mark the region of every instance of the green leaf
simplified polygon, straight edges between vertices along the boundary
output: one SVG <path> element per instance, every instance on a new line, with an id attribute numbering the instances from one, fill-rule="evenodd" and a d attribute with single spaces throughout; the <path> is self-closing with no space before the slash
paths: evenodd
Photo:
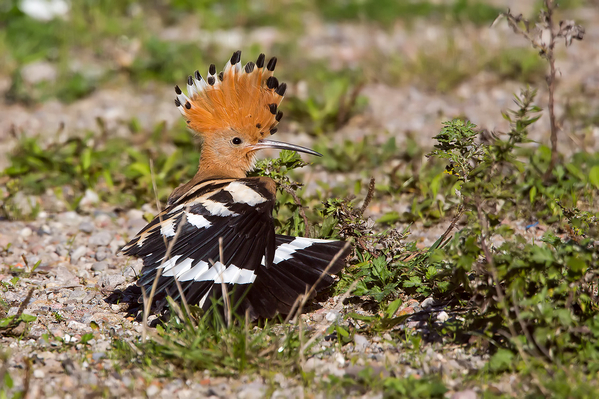
<path id="1" fill-rule="evenodd" d="M 81 166 L 83 171 L 87 171 L 90 168 L 91 164 L 92 152 L 92 148 L 87 147 L 83 151 L 81 161 Z"/>
<path id="2" fill-rule="evenodd" d="M 529 193 L 529 197 L 531 205 L 534 205 L 535 200 L 537 192 L 537 190 L 536 186 L 532 186 Z"/>
<path id="3" fill-rule="evenodd" d="M 599 165 L 594 165 L 591 169 L 589 173 L 589 182 L 595 186 L 595 188 L 599 189 Z"/>
<path id="4" fill-rule="evenodd" d="M 376 221 L 378 223 L 385 223 L 390 224 L 395 222 L 399 220 L 400 216 L 398 212 L 394 211 L 385 214 Z"/>
<path id="5" fill-rule="evenodd" d="M 6 328 L 12 321 L 14 317 L 15 316 L 11 316 L 1 319 L 0 320 L 0 328 Z"/>
<path id="6" fill-rule="evenodd" d="M 489 362 L 489 367 L 494 371 L 502 371 L 507 370 L 510 368 L 515 356 L 511 351 L 504 349 L 499 349 L 491 358 Z"/>
<path id="7" fill-rule="evenodd" d="M 7 388 L 11 389 L 12 387 L 13 389 L 14 383 L 9 373 L 7 371 L 4 375 L 4 384 Z"/>
<path id="8" fill-rule="evenodd" d="M 19 319 L 25 322 L 32 322 L 38 319 L 37 318 L 37 317 L 32 315 L 26 314 L 22 314 Z"/>
<path id="9" fill-rule="evenodd" d="M 385 312 L 387 317 L 391 318 L 397 311 L 403 302 L 400 298 L 399 298 L 390 303 L 387 308 L 386 312 Z"/>
<path id="10" fill-rule="evenodd" d="M 94 337 L 93 333 L 87 333 L 83 335 L 82 335 L 81 339 L 81 343 L 83 344 L 87 344 L 90 340 L 94 338 Z"/>

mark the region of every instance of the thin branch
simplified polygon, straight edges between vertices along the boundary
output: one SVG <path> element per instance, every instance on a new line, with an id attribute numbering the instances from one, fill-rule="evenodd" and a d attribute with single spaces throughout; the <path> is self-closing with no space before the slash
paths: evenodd
<path id="1" fill-rule="evenodd" d="M 375 186 L 375 178 L 371 177 L 368 190 L 367 195 L 362 206 L 359 211 L 359 217 L 363 216 L 364 213 L 372 200 L 374 196 Z"/>

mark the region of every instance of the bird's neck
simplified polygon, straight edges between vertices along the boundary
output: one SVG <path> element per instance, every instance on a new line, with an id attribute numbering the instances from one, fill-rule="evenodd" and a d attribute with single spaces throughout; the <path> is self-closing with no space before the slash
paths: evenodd
<path id="1" fill-rule="evenodd" d="M 188 182 L 180 186 L 173 191 L 169 197 L 168 203 L 171 204 L 197 184 L 207 180 L 218 179 L 228 179 L 226 178 L 240 179 L 246 177 L 246 173 L 241 167 L 235 167 L 235 163 L 221 156 L 215 151 L 208 146 L 204 146 L 199 163 L 198 170 L 193 178 Z"/>
<path id="2" fill-rule="evenodd" d="M 246 172 L 243 168 L 239 167 L 239 160 L 233 160 L 224 155 L 219 153 L 209 146 L 205 146 L 202 150 L 197 172 L 192 181 L 198 182 L 215 178 L 246 178 Z"/>

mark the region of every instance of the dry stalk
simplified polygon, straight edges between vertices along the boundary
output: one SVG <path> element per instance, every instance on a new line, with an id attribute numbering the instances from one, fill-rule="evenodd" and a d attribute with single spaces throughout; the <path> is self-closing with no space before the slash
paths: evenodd
<path id="1" fill-rule="evenodd" d="M 375 186 L 375 178 L 371 177 L 369 184 L 367 195 L 362 206 L 359 211 L 359 215 L 361 218 L 372 200 L 374 196 Z"/>
<path id="2" fill-rule="evenodd" d="M 232 315 L 230 301 L 227 288 L 222 277 L 223 270 L 220 275 L 222 293 L 224 304 L 227 323 L 227 327 L 230 327 L 232 322 Z M 224 265 L 225 263 L 223 252 L 223 238 L 219 236 L 219 255 L 221 264 Z"/>
<path id="3" fill-rule="evenodd" d="M 565 40 L 565 45 L 569 46 L 573 40 L 582 40 L 585 32 L 584 28 L 573 21 L 561 21 L 556 25 L 554 18 L 554 13 L 557 7 L 556 0 L 544 0 L 544 10 L 542 10 L 538 24 L 532 24 L 521 15 L 513 15 L 509 9 L 506 13 L 500 14 L 494 23 L 501 18 L 506 18 L 508 24 L 516 34 L 523 36 L 535 49 L 539 50 L 540 56 L 547 60 L 549 67 L 549 73 L 546 78 L 549 95 L 548 104 L 550 123 L 551 160 L 548 168 L 544 175 L 545 180 L 549 179 L 558 161 L 558 145 L 557 136 L 560 128 L 556 120 L 555 109 L 555 92 L 557 80 L 557 70 L 555 66 L 555 56 L 554 52 L 557 39 L 562 38 Z"/>
<path id="4" fill-rule="evenodd" d="M 173 247 L 177 241 L 183 225 L 185 224 L 185 214 L 184 212 L 181 222 L 178 226 L 172 241 L 168 245 L 166 238 L 163 236 L 165 246 L 167 250 L 161 264 L 156 269 L 156 274 L 151 289 L 149 297 L 148 297 L 144 286 L 142 289 L 142 295 L 144 306 L 142 329 L 142 342 L 146 342 L 147 332 L 148 332 L 147 328 L 148 318 L 152 303 L 160 276 L 161 276 L 163 266 L 165 261 L 169 259 Z M 153 186 L 160 224 L 162 223 L 161 208 L 159 200 L 157 196 L 157 190 L 155 180 L 152 160 L 150 160 L 150 167 Z M 182 297 L 184 298 L 182 291 L 181 293 Z"/>

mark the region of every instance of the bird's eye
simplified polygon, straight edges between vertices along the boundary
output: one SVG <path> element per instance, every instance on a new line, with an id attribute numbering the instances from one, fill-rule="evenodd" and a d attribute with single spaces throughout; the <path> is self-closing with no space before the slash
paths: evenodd
<path id="1" fill-rule="evenodd" d="M 232 143 L 235 145 L 238 145 L 242 143 L 242 140 L 238 137 L 236 137 L 232 139 Z"/>

